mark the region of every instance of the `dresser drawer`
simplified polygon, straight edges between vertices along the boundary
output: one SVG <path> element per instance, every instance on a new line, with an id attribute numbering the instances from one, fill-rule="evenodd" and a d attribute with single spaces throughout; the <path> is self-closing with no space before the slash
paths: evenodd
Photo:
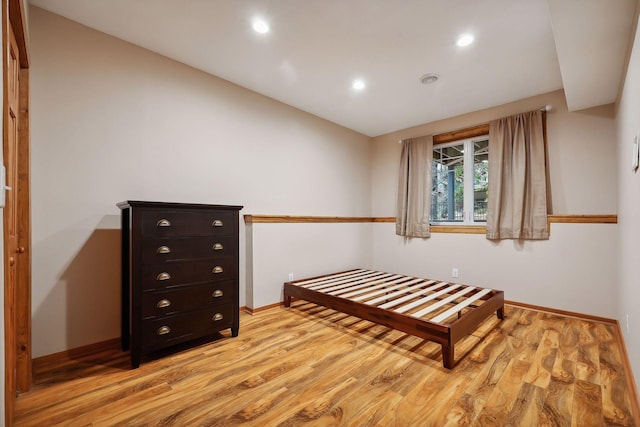
<path id="1" fill-rule="evenodd" d="M 146 237 L 166 237 L 189 236 L 233 235 L 236 230 L 236 226 L 233 212 L 225 211 L 176 211 L 166 210 L 164 211 L 147 211 L 142 213 L 142 235 Z"/>
<path id="2" fill-rule="evenodd" d="M 234 236 L 210 236 L 202 238 L 174 238 L 144 239 L 141 244 L 142 248 L 142 262 L 146 264 L 161 263 L 160 262 L 190 259 L 233 256 L 237 251 Z"/>
<path id="3" fill-rule="evenodd" d="M 176 343 L 219 331 L 228 328 L 232 326 L 233 309 L 231 305 L 226 305 L 216 306 L 183 314 L 179 314 L 155 319 L 143 320 L 142 325 L 143 348 L 160 348 Z"/>
<path id="4" fill-rule="evenodd" d="M 174 286 L 215 281 L 230 280 L 235 279 L 236 273 L 236 266 L 234 257 L 225 257 L 225 258 L 188 262 L 179 262 L 159 264 L 142 265 L 142 289 L 156 289 Z"/>
<path id="5" fill-rule="evenodd" d="M 142 303 L 142 312 L 143 318 L 147 318 L 161 316 L 189 310 L 197 309 L 212 305 L 227 304 L 233 300 L 234 284 L 233 280 L 225 282 L 213 283 L 203 285 L 198 285 L 175 289 L 171 289 L 143 294 Z"/>

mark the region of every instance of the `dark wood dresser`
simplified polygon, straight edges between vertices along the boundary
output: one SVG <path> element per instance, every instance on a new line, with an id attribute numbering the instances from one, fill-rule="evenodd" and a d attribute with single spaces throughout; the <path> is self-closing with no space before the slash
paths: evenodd
<path id="1" fill-rule="evenodd" d="M 211 205 L 136 201 L 125 201 L 117 204 L 122 211 L 122 350 L 131 350 L 131 361 L 133 368 L 138 368 L 143 355 L 180 343 L 209 335 L 230 328 L 232 337 L 239 333 L 239 295 L 238 244 L 239 212 L 242 206 Z"/>

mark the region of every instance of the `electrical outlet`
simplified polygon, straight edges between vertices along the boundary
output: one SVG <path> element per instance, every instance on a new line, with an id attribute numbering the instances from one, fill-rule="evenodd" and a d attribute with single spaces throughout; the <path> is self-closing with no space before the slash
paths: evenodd
<path id="1" fill-rule="evenodd" d="M 630 314 L 626 314 L 625 316 L 626 326 L 626 331 L 628 335 L 630 332 L 629 315 Z"/>
<path id="2" fill-rule="evenodd" d="M 288 275 L 288 279 L 289 281 L 293 281 L 294 279 L 294 275 L 293 273 L 289 273 Z"/>
<path id="3" fill-rule="evenodd" d="M 459 276 L 459 272 L 458 268 L 453 268 L 452 271 L 451 276 L 454 278 L 458 278 Z"/>

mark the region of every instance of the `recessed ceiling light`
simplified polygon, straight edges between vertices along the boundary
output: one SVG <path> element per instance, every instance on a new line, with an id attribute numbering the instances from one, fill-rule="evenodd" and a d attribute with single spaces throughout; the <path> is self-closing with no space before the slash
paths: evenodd
<path id="1" fill-rule="evenodd" d="M 358 90 L 363 90 L 366 86 L 365 82 L 361 79 L 357 79 L 353 81 L 352 85 L 353 89 Z"/>
<path id="2" fill-rule="evenodd" d="M 260 19 L 255 19 L 252 24 L 252 27 L 257 33 L 262 34 L 269 32 L 269 26 L 264 20 Z"/>
<path id="3" fill-rule="evenodd" d="M 463 34 L 459 36 L 456 42 L 457 45 L 461 47 L 467 46 L 474 42 L 474 36 L 470 34 L 466 33 L 468 34 Z"/>

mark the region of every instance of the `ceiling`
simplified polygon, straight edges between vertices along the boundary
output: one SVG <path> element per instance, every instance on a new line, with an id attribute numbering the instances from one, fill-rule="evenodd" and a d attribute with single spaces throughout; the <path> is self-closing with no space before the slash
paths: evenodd
<path id="1" fill-rule="evenodd" d="M 261 0 L 30 0 L 29 3 L 186 64 L 297 108 L 369 136 L 374 136 L 564 88 L 569 109 L 576 110 L 611 103 L 616 100 L 628 50 L 637 0 Z M 260 35 L 251 29 L 251 23 L 258 16 L 269 22 L 270 32 Z M 473 33 L 475 42 L 465 47 L 456 46 L 456 38 L 463 33 Z M 420 82 L 420 76 L 434 72 L 440 77 L 436 83 L 426 85 Z M 352 89 L 352 81 L 359 78 L 367 84 L 365 90 Z"/>

